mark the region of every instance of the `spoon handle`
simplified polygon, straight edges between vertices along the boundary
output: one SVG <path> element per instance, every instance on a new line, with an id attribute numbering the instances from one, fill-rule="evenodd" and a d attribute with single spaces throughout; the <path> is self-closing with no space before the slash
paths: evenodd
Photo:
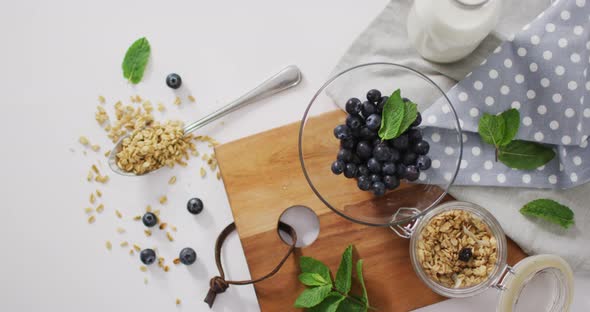
<path id="1" fill-rule="evenodd" d="M 217 119 L 224 116 L 229 113 L 245 105 L 264 98 L 300 84 L 302 74 L 296 65 L 290 65 L 268 79 L 252 90 L 230 103 L 217 110 L 184 128 L 184 133 L 188 134 Z"/>

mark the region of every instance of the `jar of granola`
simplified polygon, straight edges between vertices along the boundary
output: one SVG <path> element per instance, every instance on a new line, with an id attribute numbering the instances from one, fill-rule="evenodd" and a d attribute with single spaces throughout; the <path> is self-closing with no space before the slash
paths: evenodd
<path id="1" fill-rule="evenodd" d="M 507 265 L 507 241 L 503 230 L 493 215 L 480 206 L 466 202 L 453 201 L 442 204 L 405 226 L 391 227 L 401 237 L 410 238 L 410 253 L 412 265 L 419 278 L 436 293 L 451 298 L 461 298 L 473 296 L 491 288 L 495 288 L 501 291 L 497 311 L 568 311 L 573 297 L 573 274 L 569 265 L 561 258 L 555 255 L 539 255 L 528 257 L 513 266 Z"/>

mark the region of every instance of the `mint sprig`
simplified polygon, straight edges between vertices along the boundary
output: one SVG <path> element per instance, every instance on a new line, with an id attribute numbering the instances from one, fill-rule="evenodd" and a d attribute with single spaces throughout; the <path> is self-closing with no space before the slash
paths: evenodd
<path id="1" fill-rule="evenodd" d="M 520 210 L 521 214 L 526 216 L 537 217 L 559 225 L 566 229 L 574 224 L 574 212 L 568 207 L 550 199 L 538 199 L 525 204 Z"/>
<path id="2" fill-rule="evenodd" d="M 125 55 L 122 65 L 123 72 L 123 76 L 131 83 L 136 84 L 140 82 L 143 77 L 146 66 L 150 55 L 151 49 L 150 45 L 148 41 L 144 36 L 134 42 L 128 49 Z"/>
<path id="3" fill-rule="evenodd" d="M 478 130 L 479 134 L 484 142 L 495 147 L 495 153 L 496 161 L 500 161 L 510 168 L 525 170 L 532 170 L 545 164 L 555 157 L 555 152 L 550 148 L 544 145 L 533 142 L 518 140 L 514 140 L 519 129 L 520 123 L 520 113 L 515 109 L 510 109 L 498 115 L 492 115 L 485 112 L 479 121 Z"/>
<path id="4" fill-rule="evenodd" d="M 418 113 L 416 104 L 409 101 L 404 102 L 401 96 L 401 92 L 399 89 L 391 94 L 384 106 L 382 114 L 381 126 L 378 132 L 379 137 L 383 140 L 389 140 L 398 137 L 407 130 L 416 119 Z"/>
<path id="5" fill-rule="evenodd" d="M 362 260 L 359 260 L 356 265 L 357 278 L 361 286 L 363 292 L 360 297 L 355 295 L 350 294 L 352 283 L 353 260 L 352 255 L 353 246 L 349 245 L 343 253 L 334 283 L 332 280 L 330 270 L 326 265 L 319 261 L 310 257 L 301 257 L 300 260 L 301 273 L 298 278 L 303 284 L 309 287 L 300 294 L 295 303 L 295 308 L 305 308 L 309 311 L 319 312 L 330 311 L 328 312 L 366 311 L 373 308 L 369 306 L 369 302 L 362 272 Z"/>

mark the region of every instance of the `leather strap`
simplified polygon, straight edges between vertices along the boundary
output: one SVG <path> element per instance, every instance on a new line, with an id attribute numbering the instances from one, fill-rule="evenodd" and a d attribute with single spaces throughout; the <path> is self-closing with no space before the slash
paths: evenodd
<path id="1" fill-rule="evenodd" d="M 220 275 L 210 279 L 210 288 L 204 300 L 209 306 L 211 308 L 218 293 L 219 294 L 225 292 L 230 285 L 246 285 L 256 283 L 268 279 L 278 272 L 283 265 L 296 248 L 297 236 L 295 231 L 291 226 L 279 221 L 278 226 L 279 230 L 285 232 L 291 237 L 292 241 L 287 253 L 273 270 L 267 274 L 257 279 L 238 281 L 226 280 L 224 271 L 221 262 L 221 252 L 222 246 L 227 237 L 236 229 L 235 223 L 231 223 L 221 232 L 216 241 L 215 250 L 215 261 Z"/>

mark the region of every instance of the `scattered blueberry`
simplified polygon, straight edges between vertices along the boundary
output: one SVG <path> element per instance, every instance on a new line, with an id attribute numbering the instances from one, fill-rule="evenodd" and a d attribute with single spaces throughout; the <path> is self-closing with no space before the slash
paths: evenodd
<path id="1" fill-rule="evenodd" d="M 377 108 L 379 112 L 382 112 L 386 103 L 389 98 L 388 96 L 382 96 L 377 105 Z"/>
<path id="2" fill-rule="evenodd" d="M 158 219 L 156 215 L 154 213 L 150 212 L 147 212 L 143 215 L 142 220 L 143 224 L 148 227 L 152 227 L 156 225 L 158 223 Z"/>
<path id="3" fill-rule="evenodd" d="M 418 156 L 416 153 L 412 152 L 407 152 L 403 155 L 402 162 L 402 163 L 409 166 L 415 164 Z"/>
<path id="4" fill-rule="evenodd" d="M 391 157 L 391 153 L 389 147 L 385 144 L 379 144 L 374 147 L 373 152 L 373 156 L 376 160 L 381 161 L 388 161 Z"/>
<path id="5" fill-rule="evenodd" d="M 389 162 L 387 162 L 383 164 L 382 169 L 382 173 L 386 175 L 395 175 L 396 173 L 396 167 L 395 163 Z"/>
<path id="6" fill-rule="evenodd" d="M 352 163 L 348 163 L 345 167 L 343 173 L 344 171 L 344 176 L 348 178 L 355 178 L 358 172 L 358 168 L 356 164 Z"/>
<path id="7" fill-rule="evenodd" d="M 339 160 L 345 162 L 351 162 L 352 158 L 352 154 L 351 150 L 345 149 L 340 149 L 340 150 L 337 155 L 337 160 Z"/>
<path id="8" fill-rule="evenodd" d="M 358 188 L 364 191 L 366 191 L 370 189 L 372 184 L 370 178 L 367 176 L 362 175 L 364 176 L 359 176 L 357 183 Z"/>
<path id="9" fill-rule="evenodd" d="M 468 262 L 471 259 L 472 255 L 472 249 L 470 248 L 462 248 L 459 253 L 459 260 L 464 262 Z"/>
<path id="10" fill-rule="evenodd" d="M 359 177 L 362 176 L 369 176 L 370 174 L 370 172 L 366 165 L 359 165 L 358 168 L 358 173 Z"/>
<path id="11" fill-rule="evenodd" d="M 368 116 L 366 120 L 366 127 L 372 130 L 378 130 L 381 126 L 381 116 L 377 114 L 372 114 Z"/>
<path id="12" fill-rule="evenodd" d="M 415 120 L 412 124 L 411 127 L 416 127 L 420 125 L 422 121 L 422 117 L 420 113 L 418 111 L 417 116 Z"/>
<path id="13" fill-rule="evenodd" d="M 361 101 L 357 98 L 351 98 L 346 102 L 345 109 L 348 114 L 353 115 L 359 115 L 361 111 L 362 105 Z"/>
<path id="14" fill-rule="evenodd" d="M 370 158 L 367 162 L 367 167 L 371 173 L 380 173 L 382 169 L 380 162 L 376 159 L 374 158 Z"/>
<path id="15" fill-rule="evenodd" d="M 194 263 L 197 259 L 197 255 L 195 251 L 191 248 L 187 247 L 182 249 L 179 255 L 179 258 L 180 262 L 186 265 L 190 265 Z"/>
<path id="16" fill-rule="evenodd" d="M 365 126 L 363 127 L 361 127 L 359 135 L 360 138 L 364 140 L 372 140 L 376 138 L 378 138 L 378 136 L 377 132 L 372 130 Z"/>
<path id="17" fill-rule="evenodd" d="M 380 175 L 378 174 L 371 174 L 369 177 L 371 182 L 373 183 L 376 182 L 382 182 L 382 179 Z"/>
<path id="18" fill-rule="evenodd" d="M 351 129 L 357 129 L 361 127 L 363 123 L 363 120 L 358 116 L 349 115 L 346 119 L 346 125 Z"/>
<path id="19" fill-rule="evenodd" d="M 368 101 L 372 102 L 373 103 L 377 103 L 381 98 L 381 93 L 379 90 L 373 89 L 368 91 L 366 96 Z"/>
<path id="20" fill-rule="evenodd" d="M 422 133 L 420 129 L 412 129 L 408 131 L 408 137 L 410 142 L 417 142 L 421 141 L 423 137 Z"/>
<path id="21" fill-rule="evenodd" d="M 156 254 L 154 250 L 152 249 L 145 249 L 140 251 L 140 258 L 141 262 L 145 264 L 145 265 L 149 265 L 153 264 L 156 260 Z"/>
<path id="22" fill-rule="evenodd" d="M 416 164 L 419 170 L 428 170 L 431 166 L 431 161 L 430 157 L 424 155 L 420 155 L 417 159 Z"/>
<path id="23" fill-rule="evenodd" d="M 362 159 L 367 159 L 371 157 L 373 152 L 373 148 L 372 147 L 368 142 L 364 141 L 360 141 L 357 145 L 356 148 L 356 154 Z"/>
<path id="24" fill-rule="evenodd" d="M 429 151 L 429 147 L 430 149 L 429 143 L 426 141 L 423 140 L 415 144 L 413 148 L 414 152 L 420 155 L 426 155 Z"/>
<path id="25" fill-rule="evenodd" d="M 347 139 L 341 140 L 341 148 L 343 148 L 353 150 L 355 147 L 357 143 L 356 144 L 356 139 L 352 138 Z"/>
<path id="26" fill-rule="evenodd" d="M 399 181 L 398 177 L 397 177 L 393 175 L 385 175 L 383 178 L 383 182 L 386 188 L 390 190 L 392 190 L 396 188 L 400 185 L 400 181 Z"/>
<path id="27" fill-rule="evenodd" d="M 336 138 L 342 140 L 351 138 L 351 133 L 350 128 L 349 128 L 345 125 L 338 125 L 338 126 L 334 128 L 334 134 Z"/>
<path id="28" fill-rule="evenodd" d="M 334 174 L 338 175 L 343 173 L 345 167 L 345 163 L 344 162 L 340 160 L 337 160 L 332 163 L 331 169 Z"/>
<path id="29" fill-rule="evenodd" d="M 202 200 L 198 198 L 191 198 L 187 203 L 187 210 L 192 214 L 196 214 L 194 215 L 201 213 L 204 207 Z"/>
<path id="30" fill-rule="evenodd" d="M 398 137 L 394 139 L 393 138 L 392 145 L 393 147 L 399 150 L 405 150 L 408 148 L 409 144 L 409 140 L 407 134 L 403 134 Z"/>
<path id="31" fill-rule="evenodd" d="M 374 182 L 372 185 L 372 189 L 375 196 L 380 196 L 384 195 L 386 190 L 385 186 L 383 182 Z"/>
<path id="32" fill-rule="evenodd" d="M 371 115 L 377 113 L 377 107 L 372 103 L 368 101 L 366 101 L 362 103 L 362 115 L 366 118 Z"/>
<path id="33" fill-rule="evenodd" d="M 411 166 L 407 166 L 405 174 L 405 178 L 409 181 L 414 181 L 418 179 L 419 177 L 419 171 L 417 167 L 413 165 L 409 165 Z"/>
<path id="34" fill-rule="evenodd" d="M 177 89 L 181 86 L 182 82 L 182 81 L 181 77 L 178 74 L 174 73 L 170 73 L 166 78 L 166 83 L 169 87 L 173 89 Z"/>

